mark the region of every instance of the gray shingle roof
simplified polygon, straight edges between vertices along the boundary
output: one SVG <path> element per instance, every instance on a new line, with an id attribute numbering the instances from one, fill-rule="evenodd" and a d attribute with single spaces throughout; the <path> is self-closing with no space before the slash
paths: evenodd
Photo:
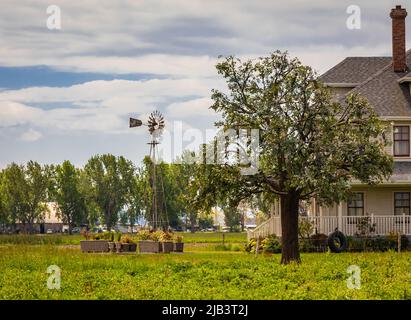
<path id="1" fill-rule="evenodd" d="M 354 93 L 357 93 L 366 98 L 380 116 L 411 116 L 411 99 L 409 83 L 399 84 L 399 80 L 411 72 L 409 69 L 403 73 L 397 73 L 393 71 L 392 63 L 390 63 L 361 84 L 347 93 L 347 95 Z M 411 67 L 411 49 L 407 53 L 407 65 Z"/>
<path id="2" fill-rule="evenodd" d="M 319 77 L 323 82 L 329 84 L 338 83 L 355 84 L 359 84 L 363 82 L 386 66 L 392 61 L 391 57 L 348 57 Z"/>

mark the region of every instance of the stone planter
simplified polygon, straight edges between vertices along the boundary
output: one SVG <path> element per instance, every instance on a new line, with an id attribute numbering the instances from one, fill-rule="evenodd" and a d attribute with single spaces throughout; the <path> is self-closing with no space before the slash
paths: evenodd
<path id="1" fill-rule="evenodd" d="M 157 241 L 146 240 L 142 240 L 138 242 L 139 246 L 139 252 L 142 253 L 157 253 L 161 252 L 161 243 Z"/>
<path id="2" fill-rule="evenodd" d="M 130 243 L 129 246 L 129 252 L 136 252 L 137 248 L 137 244 L 135 243 Z"/>
<path id="3" fill-rule="evenodd" d="M 163 253 L 171 253 L 174 249 L 174 243 L 171 241 L 164 241 L 166 242 L 161 242 L 162 246 L 162 249 Z"/>
<path id="4" fill-rule="evenodd" d="M 109 249 L 110 252 L 115 253 L 116 251 L 116 246 L 114 242 L 110 242 L 108 243 Z"/>
<path id="5" fill-rule="evenodd" d="M 109 241 L 101 240 L 82 240 L 81 242 L 80 240 L 81 250 L 83 252 L 109 252 Z"/>
<path id="6" fill-rule="evenodd" d="M 121 253 L 123 248 L 122 243 L 120 242 L 115 242 L 116 252 L 117 253 Z"/>
<path id="7" fill-rule="evenodd" d="M 129 252 L 130 250 L 129 251 L 130 247 L 130 244 L 128 243 L 122 243 L 121 246 L 121 251 L 124 252 Z"/>
<path id="8" fill-rule="evenodd" d="M 184 243 L 182 242 L 178 242 L 174 243 L 174 251 L 177 252 L 183 252 L 184 248 Z"/>

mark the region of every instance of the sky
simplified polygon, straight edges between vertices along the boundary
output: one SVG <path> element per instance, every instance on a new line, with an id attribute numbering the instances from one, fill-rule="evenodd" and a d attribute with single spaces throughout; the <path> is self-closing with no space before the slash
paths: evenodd
<path id="1" fill-rule="evenodd" d="M 129 129 L 129 116 L 145 120 L 153 110 L 159 110 L 165 117 L 167 130 L 162 144 L 168 159 L 175 157 L 185 148 L 196 145 L 212 136 L 214 124 L 220 117 L 210 109 L 212 89 L 226 90 L 225 84 L 214 68 L 220 56 L 233 55 L 246 59 L 267 55 L 276 50 L 285 50 L 316 70 L 320 74 L 348 56 L 391 56 L 391 28 L 390 9 L 400 4 L 411 12 L 411 5 L 399 0 L 341 0 L 337 1 L 321 0 L 256 1 L 242 0 L 209 1 L 189 0 L 124 0 L 120 1 L 100 0 L 69 1 L 65 0 L 1 0 L 2 8 L 0 15 L 0 169 L 13 162 L 22 163 L 32 160 L 47 164 L 69 160 L 82 167 L 92 155 L 108 153 L 124 156 L 138 165 L 148 152 L 149 135 L 146 127 Z M 346 22 L 350 15 L 346 9 L 351 5 L 357 5 L 361 10 L 361 29 L 347 29 Z M 46 24 L 54 12 L 46 11 L 51 4 L 60 8 L 61 29 L 49 29 Z M 411 47 L 411 20 L 407 25 L 407 48 Z"/>

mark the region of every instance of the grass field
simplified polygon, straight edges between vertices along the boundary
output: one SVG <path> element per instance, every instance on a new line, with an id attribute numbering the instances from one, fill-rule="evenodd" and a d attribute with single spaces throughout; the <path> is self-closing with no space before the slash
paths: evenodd
<path id="1" fill-rule="evenodd" d="M 83 238 L 81 235 L 71 235 L 45 234 L 43 235 L 0 235 L 0 244 L 15 244 L 38 245 L 42 244 L 55 245 L 78 245 Z M 205 232 L 191 233 L 184 232 L 176 234 L 182 234 L 184 243 L 222 243 L 224 238 L 224 243 L 245 243 L 247 238 L 246 232 L 238 233 Z"/>
<path id="2" fill-rule="evenodd" d="M 0 248 L 0 299 L 411 299 L 411 252 L 398 254 L 394 252 L 379 253 L 309 254 L 302 254 L 302 265 L 279 266 L 279 255 L 257 257 L 243 252 L 198 250 L 204 246 L 189 245 L 185 254 L 131 255 L 91 254 L 81 253 L 78 246 L 35 245 L 21 245 L 2 244 Z M 58 265 L 61 269 L 61 290 L 50 290 L 45 286 L 49 275 L 46 271 L 49 265 Z M 358 265 L 361 269 L 361 289 L 348 289 L 346 285 L 347 269 L 351 265 Z"/>

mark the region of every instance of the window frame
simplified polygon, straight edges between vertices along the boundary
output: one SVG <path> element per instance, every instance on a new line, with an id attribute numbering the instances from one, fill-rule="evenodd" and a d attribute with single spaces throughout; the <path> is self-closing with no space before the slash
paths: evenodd
<path id="1" fill-rule="evenodd" d="M 347 216 L 350 217 L 360 217 L 365 216 L 365 192 L 357 191 L 359 192 L 351 192 L 354 194 L 361 194 L 362 200 L 361 198 L 362 203 L 362 207 L 356 206 L 350 206 L 350 199 L 347 199 Z M 354 209 L 356 214 L 354 215 L 351 215 L 350 213 L 350 209 Z M 357 214 L 357 210 L 359 209 L 362 209 L 362 214 L 360 215 Z M 359 200 L 354 200 L 357 201 Z"/>
<path id="2" fill-rule="evenodd" d="M 393 128 L 393 156 L 396 157 L 410 157 L 410 126 L 408 125 L 394 125 Z M 402 143 L 407 142 L 407 154 L 398 154 L 397 155 L 395 146 L 396 142 Z M 402 128 L 400 129 L 407 128 L 408 133 L 407 138 L 408 139 L 404 139 L 401 137 L 401 139 L 396 139 L 396 134 L 400 134 L 402 136 L 404 134 L 402 131 L 399 133 L 397 133 L 395 132 L 396 128 Z"/>
<path id="3" fill-rule="evenodd" d="M 394 201 L 394 213 L 393 211 L 394 216 L 402 216 L 403 213 L 399 213 L 399 214 L 396 213 L 396 209 L 407 208 L 408 210 L 408 214 L 406 212 L 405 215 L 410 215 L 411 215 L 411 192 L 407 191 L 394 191 L 393 199 Z M 397 199 L 396 198 L 396 194 L 408 194 L 408 206 L 397 206 L 396 203 Z M 403 200 L 405 199 L 400 199 L 400 201 Z"/>

